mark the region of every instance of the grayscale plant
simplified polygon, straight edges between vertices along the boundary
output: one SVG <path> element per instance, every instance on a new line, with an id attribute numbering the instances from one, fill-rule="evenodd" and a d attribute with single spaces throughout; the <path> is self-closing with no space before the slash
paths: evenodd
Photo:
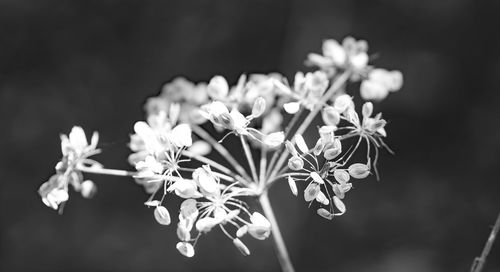
<path id="1" fill-rule="evenodd" d="M 345 214 L 347 209 L 344 200 L 356 181 L 367 177 L 373 173 L 378 179 L 377 164 L 381 147 L 389 150 L 384 141 L 387 123 L 380 113 L 374 114 L 374 102 L 380 101 L 401 88 L 403 80 L 400 72 L 375 68 L 369 64 L 368 46 L 365 41 L 347 37 L 340 43 L 334 40 L 323 41 L 322 54 L 309 54 L 305 63 L 316 70 L 308 73 L 297 72 L 291 84 L 283 75 L 275 73 L 242 75 L 235 86 L 230 86 L 223 76 L 215 76 L 207 83 L 193 83 L 183 78 L 177 78 L 166 84 L 158 96 L 149 98 L 145 105 L 146 119 L 135 123 L 129 145 L 132 152 L 127 159 L 135 171 L 108 169 L 90 157 L 98 153 L 98 132 L 94 132 L 89 144 L 83 128 L 75 126 L 68 135 L 61 135 L 62 160 L 55 167 L 56 173 L 38 189 L 44 204 L 60 212 L 69 199 L 69 186 L 86 198 L 92 197 L 96 191 L 95 183 L 84 178 L 84 173 L 124 176 L 132 177 L 150 196 L 143 204 L 153 208 L 154 219 L 161 225 L 176 223 L 179 242 L 175 246 L 182 255 L 194 258 L 196 245 L 205 234 L 217 230 L 222 231 L 243 255 L 250 255 L 251 251 L 243 241 L 251 237 L 262 241 L 272 235 L 283 271 L 294 271 L 269 200 L 269 188 L 278 181 L 288 182 L 291 193 L 315 208 L 318 215 L 328 220 Z M 173 217 L 165 204 L 174 196 L 184 200 Z M 226 147 L 224 140 L 228 137 L 237 137 L 242 149 Z M 260 203 L 263 213 L 251 209 L 247 202 L 254 200 Z M 348 87 L 360 86 L 359 93 L 347 92 L 346 86 L 353 82 L 361 82 Z M 225 161 L 215 161 L 208 155 L 213 151 L 220 153 Z M 352 98 L 357 96 L 366 101 L 358 108 Z M 312 123 L 319 114 L 323 123 L 318 127 Z M 238 154 L 245 154 L 246 164 L 236 159 Z M 362 153 L 362 160 L 353 162 L 356 153 Z M 224 136 L 216 137 L 214 131 Z M 306 189 L 299 193 L 298 187 Z"/>

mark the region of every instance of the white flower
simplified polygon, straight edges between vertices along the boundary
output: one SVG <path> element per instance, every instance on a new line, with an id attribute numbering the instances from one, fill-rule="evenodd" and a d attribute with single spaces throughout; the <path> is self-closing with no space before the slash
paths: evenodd
<path id="1" fill-rule="evenodd" d="M 281 130 L 281 132 L 277 132 L 269 134 L 265 136 L 264 137 L 263 143 L 270 147 L 276 147 L 280 145 L 284 142 L 284 138 L 285 138 L 284 134 Z"/>
<path id="2" fill-rule="evenodd" d="M 254 212 L 250 218 L 251 222 L 252 223 L 248 225 L 248 233 L 253 237 L 259 240 L 263 240 L 269 237 L 271 230 L 271 225 L 269 221 L 261 214 L 257 212 Z"/>
<path id="3" fill-rule="evenodd" d="M 139 161 L 136 165 L 136 169 L 140 172 L 139 175 L 144 177 L 147 176 L 153 176 L 156 174 L 162 174 L 164 169 L 162 163 L 157 161 L 157 160 L 154 156 L 148 155 L 143 161 Z"/>
<path id="4" fill-rule="evenodd" d="M 227 82 L 225 78 L 221 76 L 214 76 L 210 81 L 207 87 L 207 91 L 209 96 L 214 99 L 216 100 L 220 100 L 225 98 L 226 97 L 227 97 L 229 91 L 229 87 Z"/>
<path id="5" fill-rule="evenodd" d="M 200 188 L 203 195 L 207 196 L 220 195 L 219 180 L 214 174 L 211 170 L 209 165 L 205 165 L 202 167 L 200 167 L 195 170 L 192 175 L 193 179 Z"/>
<path id="6" fill-rule="evenodd" d="M 290 97 L 292 101 L 284 104 L 283 106 L 286 112 L 290 114 L 296 114 L 300 108 L 300 104 L 310 110 L 311 110 L 318 106 L 318 103 L 321 99 L 329 84 L 327 74 L 322 71 L 316 71 L 316 72 L 304 74 L 300 72 L 296 73 L 294 83 L 293 90 L 289 87 L 278 81 L 274 82 L 280 91 L 286 96 Z"/>
<path id="7" fill-rule="evenodd" d="M 374 69 L 369 72 L 368 78 L 361 83 L 360 90 L 361 97 L 366 100 L 370 100 L 379 101 L 384 99 L 390 92 L 394 92 L 399 90 L 402 86 L 403 80 L 401 72 L 397 71 L 388 71 L 384 69 Z"/>
<path id="8" fill-rule="evenodd" d="M 43 197 L 42 198 L 43 203 L 49 207 L 54 208 L 52 209 L 57 210 L 60 204 L 67 201 L 69 199 L 69 195 L 67 191 L 67 190 L 55 188 L 49 192 Z"/>
<path id="9" fill-rule="evenodd" d="M 97 132 L 94 132 L 91 139 L 91 143 L 89 146 L 85 133 L 82 128 L 78 126 L 74 126 L 69 134 L 69 137 L 63 134 L 61 136 L 61 148 L 63 156 L 70 156 L 72 155 L 76 157 L 80 157 L 91 151 L 96 149 L 99 137 Z"/>

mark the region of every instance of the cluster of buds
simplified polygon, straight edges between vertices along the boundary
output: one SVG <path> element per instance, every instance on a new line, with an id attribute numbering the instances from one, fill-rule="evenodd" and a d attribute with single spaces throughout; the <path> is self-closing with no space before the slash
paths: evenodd
<path id="1" fill-rule="evenodd" d="M 96 188 L 91 181 L 83 181 L 83 172 L 130 176 L 150 194 L 144 205 L 154 209 L 153 216 L 160 225 L 169 226 L 175 219 L 179 241 L 176 247 L 183 256 L 194 257 L 196 244 L 201 236 L 219 228 L 245 256 L 251 253 L 242 240 L 246 234 L 258 240 L 266 239 L 276 227 L 263 205 L 264 215 L 257 211 L 250 211 L 249 201 L 263 196 L 274 182 L 287 179 L 292 195 L 299 196 L 299 186 L 303 187 L 304 202 L 315 206 L 318 215 L 329 220 L 346 213 L 345 196 L 353 187 L 353 181 L 366 178 L 373 172 L 378 176 L 376 165 L 381 147 L 388 148 L 383 139 L 387 134 L 385 128 L 387 123 L 380 113 L 373 116 L 374 107 L 371 101 L 379 101 L 402 87 L 402 74 L 398 71 L 390 71 L 370 66 L 367 42 L 348 37 L 341 43 L 334 40 L 324 40 L 322 54 L 310 54 L 306 63 L 319 69 L 306 73 L 298 72 L 291 84 L 280 74 L 260 74 L 242 75 L 232 87 L 223 76 L 215 76 L 207 82 L 193 83 L 183 78 L 177 78 L 165 85 L 159 95 L 148 99 L 145 106 L 147 120 L 135 122 L 129 145 L 132 152 L 128 160 L 136 172 L 108 169 L 87 157 L 98 153 L 96 132 L 89 145 L 82 129 L 75 126 L 69 136 L 62 135 L 63 158 L 56 168 L 57 173 L 38 190 L 44 203 L 56 209 L 68 199 L 67 189 L 70 184 L 85 197 L 92 195 Z M 346 84 L 360 81 L 360 97 L 367 101 L 361 106 L 361 120 L 351 94 L 346 93 Z M 169 194 L 183 199 L 177 216 L 171 216 L 166 204 Z M 241 141 L 241 148 L 223 146 L 225 137 L 238 137 Z M 366 162 L 352 162 L 353 154 L 362 152 L 365 145 Z M 214 150 L 221 154 L 225 162 L 213 161 L 209 156 Z M 318 113 L 323 121 L 317 128 L 309 128 Z M 247 167 L 242 166 L 239 154 L 245 154 Z M 256 153 L 260 154 L 260 164 L 253 161 Z M 353 144 L 348 144 L 348 139 L 357 139 Z"/>

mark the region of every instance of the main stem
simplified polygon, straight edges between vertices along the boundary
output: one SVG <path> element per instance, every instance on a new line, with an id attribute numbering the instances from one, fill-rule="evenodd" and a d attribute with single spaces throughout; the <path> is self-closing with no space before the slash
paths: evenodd
<path id="1" fill-rule="evenodd" d="M 289 256 L 285 243 L 282 236 L 276 219 L 269 199 L 267 190 L 260 195 L 259 200 L 266 218 L 270 221 L 271 225 L 271 232 L 273 239 L 275 250 L 280 264 L 283 272 L 295 272 L 294 268 Z"/>

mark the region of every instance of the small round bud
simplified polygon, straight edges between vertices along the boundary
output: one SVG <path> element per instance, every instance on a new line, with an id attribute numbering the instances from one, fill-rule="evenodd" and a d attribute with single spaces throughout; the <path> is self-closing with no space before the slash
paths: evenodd
<path id="1" fill-rule="evenodd" d="M 288 161 L 288 167 L 292 170 L 298 171 L 299 170 L 303 169 L 304 163 L 304 161 L 298 156 L 292 156 Z"/>
<path id="2" fill-rule="evenodd" d="M 190 258 L 194 256 L 195 252 L 193 247 L 190 243 L 186 242 L 178 242 L 176 246 L 177 250 L 183 255 Z"/>
<path id="3" fill-rule="evenodd" d="M 350 165 L 348 169 L 349 174 L 354 178 L 358 179 L 362 179 L 367 177 L 370 173 L 370 169 L 368 166 L 368 165 L 360 163 L 356 163 L 351 165 Z"/>
<path id="4" fill-rule="evenodd" d="M 163 206 L 157 206 L 154 211 L 154 216 L 157 222 L 162 225 L 168 225 L 172 222 L 171 221 L 170 215 L 167 209 Z"/>
<path id="5" fill-rule="evenodd" d="M 251 115 L 255 118 L 259 117 L 264 113 L 266 106 L 266 102 L 264 98 L 260 97 L 258 97 L 255 101 L 252 109 L 252 113 Z"/>

